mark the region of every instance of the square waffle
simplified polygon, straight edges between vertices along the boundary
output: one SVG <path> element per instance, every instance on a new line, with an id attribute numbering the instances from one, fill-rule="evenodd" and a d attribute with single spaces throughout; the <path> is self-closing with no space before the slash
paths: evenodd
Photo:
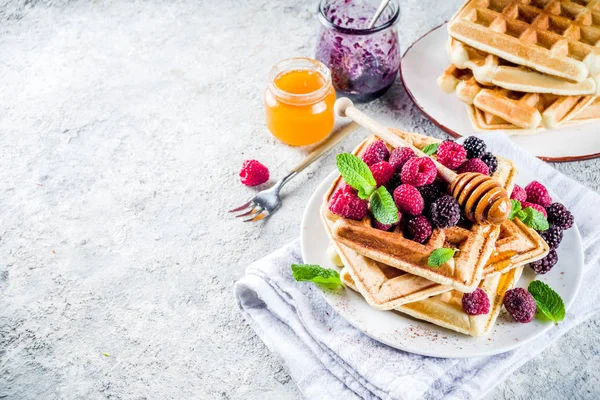
<path id="1" fill-rule="evenodd" d="M 510 269 L 506 274 L 497 274 L 482 280 L 479 286 L 487 295 L 490 300 L 490 311 L 484 315 L 471 316 L 465 313 L 462 307 L 462 299 L 463 293 L 453 290 L 421 300 L 396 307 L 396 310 L 418 319 L 424 320 L 443 327 L 469 335 L 476 336 L 484 336 L 490 332 L 500 312 L 506 291 L 513 288 L 520 277 L 523 267 Z M 345 267 L 340 274 L 341 281 L 353 290 L 358 291 L 354 274 L 350 268 Z"/>
<path id="2" fill-rule="evenodd" d="M 458 290 L 468 292 L 473 290 L 481 279 L 484 267 L 494 249 L 494 244 L 501 230 L 499 226 L 473 224 L 469 228 L 457 226 L 445 229 L 435 229 L 426 243 L 421 244 L 403 237 L 402 231 L 386 232 L 371 227 L 370 217 L 357 221 L 337 217 L 328 210 L 329 199 L 337 187 L 343 184 L 339 177 L 325 195 L 322 211 L 323 220 L 327 229 L 336 245 L 343 245 L 370 259 L 421 277 L 439 284 L 450 286 Z M 461 249 L 453 259 L 435 270 L 427 266 L 427 260 L 432 251 L 441 247 L 452 247 Z M 516 170 L 510 161 L 499 158 L 499 167 L 494 176 L 498 180 L 510 191 Z M 409 134 L 396 130 L 391 130 L 420 149 L 437 140 L 416 134 Z M 378 139 L 373 136 L 360 144 L 353 153 L 360 157 L 368 146 Z M 377 269 L 377 265 L 370 263 L 371 269 Z"/>
<path id="3" fill-rule="evenodd" d="M 505 130 L 508 135 L 519 135 L 532 134 L 546 130 L 541 126 L 534 129 L 524 129 L 490 113 L 481 110 L 473 106 L 467 105 L 467 111 L 472 124 L 474 128 L 480 131 L 499 130 Z M 563 124 L 562 127 L 571 126 L 575 126 L 581 124 L 592 122 L 600 121 L 600 99 L 596 98 L 590 105 L 585 108 L 569 121 Z"/>
<path id="4" fill-rule="evenodd" d="M 448 31 L 451 36 L 477 49 L 497 56 L 515 64 L 525 66 L 543 73 L 559 77 L 576 82 L 582 82 L 588 77 L 596 75 L 600 68 L 600 22 L 600 4 L 596 1 L 578 0 L 574 1 L 564 0 L 469 0 L 448 23 Z"/>
<path id="5" fill-rule="evenodd" d="M 438 78 L 438 84 L 443 91 L 448 92 L 455 91 L 457 97 L 463 102 L 518 126 L 523 129 L 536 129 L 540 126 L 549 129 L 561 126 L 576 116 L 595 100 L 595 96 L 559 96 L 551 94 L 518 92 L 493 86 L 484 86 L 476 80 L 471 69 L 460 69 L 451 64 Z"/>
<path id="6" fill-rule="evenodd" d="M 446 48 L 451 63 L 458 68 L 471 70 L 474 77 L 480 84 L 488 86 L 496 86 L 515 91 L 531 93 L 549 93 L 562 96 L 575 95 L 598 95 L 600 90 L 600 77 L 596 76 L 593 80 L 590 76 L 581 82 L 572 82 L 545 74 L 514 64 L 502 59 L 495 55 L 483 52 L 467 45 L 449 36 Z"/>

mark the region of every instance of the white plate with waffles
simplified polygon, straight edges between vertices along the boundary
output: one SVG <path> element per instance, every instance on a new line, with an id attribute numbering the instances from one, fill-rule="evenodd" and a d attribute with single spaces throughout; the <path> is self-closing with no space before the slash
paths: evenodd
<path id="1" fill-rule="evenodd" d="M 361 295 L 348 288 L 334 292 L 323 291 L 324 298 L 336 311 L 352 325 L 374 339 L 395 348 L 409 352 L 429 356 L 447 358 L 457 358 L 487 356 L 508 351 L 523 345 L 555 326 L 550 322 L 543 322 L 537 319 L 527 324 L 516 323 L 503 309 L 489 336 L 473 337 L 449 330 L 395 311 L 380 311 L 370 307 Z M 583 253 L 580 234 L 575 226 L 564 232 L 564 239 L 558 249 L 559 261 L 550 272 L 536 278 L 551 286 L 564 300 L 567 312 L 574 300 L 581 282 L 583 267 Z M 304 212 L 301 230 L 301 246 L 304 263 L 317 264 L 325 268 L 340 270 L 332 263 L 327 254 L 329 239 L 320 217 L 320 210 L 325 194 L 338 174 L 336 170 L 324 180 L 313 194 Z M 527 287 L 528 283 L 537 277 L 530 267 L 525 267 L 517 287 Z M 521 171 L 516 180 L 517 184 L 524 186 L 536 178 L 526 171 Z M 561 201 L 555 194 L 550 193 L 555 201 Z"/>
<path id="2" fill-rule="evenodd" d="M 442 129 L 454 137 L 467 136 L 477 133 L 469 119 L 465 104 L 458 100 L 454 93 L 444 93 L 435 81 L 448 66 L 449 62 L 446 47 L 448 40 L 447 24 L 443 24 L 428 33 L 417 41 L 408 49 L 403 57 L 401 67 L 401 77 L 407 92 L 413 101 L 429 119 Z M 592 122 L 579 125 L 567 126 L 557 129 L 511 137 L 514 141 L 535 155 L 547 161 L 561 162 L 582 160 L 600 157 L 600 122 Z"/>

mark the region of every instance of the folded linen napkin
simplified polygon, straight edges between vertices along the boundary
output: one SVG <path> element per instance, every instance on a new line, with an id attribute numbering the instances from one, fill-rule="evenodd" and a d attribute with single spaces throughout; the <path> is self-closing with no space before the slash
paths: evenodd
<path id="1" fill-rule="evenodd" d="M 501 133 L 481 134 L 493 153 L 512 159 L 520 169 L 534 170 L 538 179 L 558 194 L 574 216 L 582 237 L 585 256 L 584 276 L 581 289 L 565 320 L 545 334 L 542 338 L 515 350 L 494 356 L 465 359 L 443 359 L 416 355 L 391 348 L 368 337 L 351 326 L 330 307 L 313 284 L 295 282 L 291 274 L 290 264 L 302 262 L 299 241 L 295 241 L 249 266 L 244 277 L 235 284 L 235 294 L 243 313 L 250 324 L 267 346 L 284 360 L 292 377 L 304 395 L 311 399 L 355 398 L 410 399 L 468 399 L 481 397 L 527 361 L 534 357 L 574 326 L 589 318 L 600 309 L 600 292 L 595 288 L 600 287 L 600 218 L 594 205 L 600 204 L 599 195 L 567 177 L 523 150 Z"/>

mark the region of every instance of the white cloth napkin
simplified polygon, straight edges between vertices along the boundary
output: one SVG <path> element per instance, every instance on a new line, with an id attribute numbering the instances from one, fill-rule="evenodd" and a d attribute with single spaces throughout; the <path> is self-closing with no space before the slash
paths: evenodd
<path id="1" fill-rule="evenodd" d="M 540 181 L 557 193 L 574 216 L 583 240 L 585 259 L 583 284 L 575 302 L 569 310 L 566 319 L 542 337 L 516 350 L 494 356 L 465 359 L 442 359 L 416 355 L 394 349 L 369 338 L 351 326 L 328 305 L 313 284 L 295 282 L 291 274 L 290 264 L 302 262 L 298 239 L 249 267 L 245 276 L 236 283 L 235 291 L 241 310 L 252 327 L 271 350 L 284 360 L 292 377 L 304 395 L 311 399 L 365 398 L 400 399 L 469 399 L 481 397 L 527 361 L 534 357 L 574 326 L 587 319 L 600 309 L 600 234 L 599 195 L 563 175 L 517 146 L 502 133 L 481 135 L 492 152 L 514 160 L 519 169 L 532 169 Z"/>

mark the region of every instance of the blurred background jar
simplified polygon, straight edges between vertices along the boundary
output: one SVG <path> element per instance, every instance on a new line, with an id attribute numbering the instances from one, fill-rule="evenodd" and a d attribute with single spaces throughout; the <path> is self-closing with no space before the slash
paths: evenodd
<path id="1" fill-rule="evenodd" d="M 395 25 L 401 15 L 397 0 L 391 0 L 373 28 L 367 28 L 381 0 L 322 0 L 319 6 L 319 19 L 321 26 L 316 49 L 316 59 L 325 64 L 331 71 L 333 85 L 341 96 L 347 96 L 355 101 L 366 102 L 377 98 L 387 91 L 397 77 L 400 65 L 400 49 Z"/>

